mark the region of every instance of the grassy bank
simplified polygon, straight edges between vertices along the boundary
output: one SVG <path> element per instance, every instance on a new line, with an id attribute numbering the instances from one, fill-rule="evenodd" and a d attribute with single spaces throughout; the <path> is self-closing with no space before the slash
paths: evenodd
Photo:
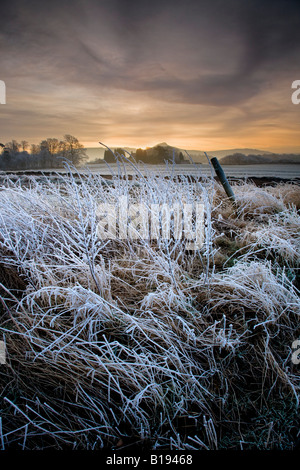
<path id="1" fill-rule="evenodd" d="M 0 365 L 1 409 L 0 444 L 3 449 L 94 449 L 120 447 L 147 449 L 292 449 L 299 443 L 299 388 L 300 366 L 292 362 L 292 342 L 300 337 L 299 318 L 299 263 L 300 195 L 299 186 L 288 183 L 261 188 L 246 182 L 235 183 L 236 207 L 231 206 L 220 186 L 212 179 L 190 182 L 189 178 L 167 179 L 150 174 L 127 179 L 121 166 L 120 174 L 114 176 L 110 186 L 97 174 L 74 178 L 67 174 L 60 183 L 48 180 L 23 185 L 18 181 L 7 180 L 0 190 L 0 331 L 6 345 L 8 363 Z M 101 240 L 96 236 L 98 204 L 115 202 L 125 194 L 131 202 L 162 203 L 170 205 L 202 201 L 205 209 L 205 243 L 200 250 L 190 250 L 184 240 L 149 240 L 130 238 L 122 240 Z"/>

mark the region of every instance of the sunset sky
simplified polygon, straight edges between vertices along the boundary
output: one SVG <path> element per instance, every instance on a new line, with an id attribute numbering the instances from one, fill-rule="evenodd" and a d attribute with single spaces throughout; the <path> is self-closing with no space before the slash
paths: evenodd
<path id="1" fill-rule="evenodd" d="M 6 104 L 0 104 L 0 142 L 4 143 L 14 139 L 37 143 L 48 137 L 62 138 L 65 133 L 73 134 L 86 146 L 96 146 L 99 140 L 110 146 L 146 147 L 164 141 L 171 145 L 187 149 L 212 150 L 236 148 L 255 148 L 278 152 L 300 152 L 300 106 L 292 103 L 292 82 L 300 79 L 300 0 L 179 0 L 63 0 L 41 1 L 1 0 L 0 13 L 1 22 L 0 35 L 1 58 L 0 77 L 6 84 Z"/>

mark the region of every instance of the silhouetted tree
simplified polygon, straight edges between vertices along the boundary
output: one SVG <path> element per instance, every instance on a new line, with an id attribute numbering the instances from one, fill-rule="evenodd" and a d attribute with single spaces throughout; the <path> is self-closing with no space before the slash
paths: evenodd
<path id="1" fill-rule="evenodd" d="M 56 154 L 57 154 L 60 149 L 59 145 L 60 143 L 58 139 L 56 138 L 47 138 L 47 139 L 42 141 L 40 144 L 40 149 L 45 151 L 49 153 L 52 156 Z"/>
<path id="2" fill-rule="evenodd" d="M 15 140 L 7 143 L 5 148 L 3 149 L 0 161 L 0 170 L 6 170 L 29 169 L 40 168 L 38 169 L 51 168 L 57 168 L 62 166 L 64 158 L 69 160 L 75 165 L 81 163 L 84 159 L 88 158 L 82 144 L 73 136 L 68 134 L 64 136 L 64 140 L 60 141 L 56 138 L 48 138 L 40 142 L 40 145 L 32 144 L 31 147 L 31 153 L 29 154 L 26 150 L 29 146 L 28 142 L 24 140 L 19 143 Z M 4 147 L 2 143 L 1 147 Z"/>
<path id="3" fill-rule="evenodd" d="M 135 155 L 135 159 L 138 161 L 146 162 L 147 160 L 147 151 L 140 148 L 139 147 L 136 151 Z"/>
<path id="4" fill-rule="evenodd" d="M 16 155 L 20 150 L 21 146 L 22 145 L 15 140 L 13 140 L 9 142 L 4 146 L 9 150 L 10 155 Z"/>
<path id="5" fill-rule="evenodd" d="M 111 150 L 106 149 L 104 153 L 104 160 L 108 163 L 112 163 L 116 162 L 116 156 L 114 154 Z"/>
<path id="6" fill-rule="evenodd" d="M 36 144 L 31 144 L 30 151 L 31 155 L 37 155 L 40 151 L 40 146 Z"/>
<path id="7" fill-rule="evenodd" d="M 75 165 L 77 165 L 81 163 L 88 158 L 84 149 L 84 146 L 79 142 L 77 138 L 69 134 L 65 134 L 67 135 L 64 135 L 64 141 L 60 142 L 60 153 L 61 151 L 63 157 L 67 158 L 69 160 Z"/>
<path id="8" fill-rule="evenodd" d="M 21 145 L 22 150 L 23 152 L 26 151 L 29 145 L 29 144 L 26 140 L 22 140 L 20 145 Z"/>

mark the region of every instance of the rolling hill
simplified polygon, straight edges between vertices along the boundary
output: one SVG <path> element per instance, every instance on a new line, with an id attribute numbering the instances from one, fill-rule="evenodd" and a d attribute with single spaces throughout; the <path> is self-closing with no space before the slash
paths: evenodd
<path id="1" fill-rule="evenodd" d="M 294 154 L 277 154 L 258 149 L 244 148 L 236 148 L 234 149 L 226 149 L 206 152 L 209 158 L 217 157 L 221 163 L 225 165 L 266 164 L 279 163 L 277 164 L 292 163 L 300 163 L 300 155 Z M 170 158 L 172 158 L 173 150 L 175 155 L 182 154 L 185 161 L 190 160 L 189 157 L 196 163 L 207 163 L 207 158 L 204 151 L 200 150 L 187 150 L 169 145 L 165 141 L 152 147 L 148 147 L 142 151 L 146 152 L 151 160 L 151 155 L 154 155 L 159 147 L 165 149 Z M 105 147 L 94 147 L 92 148 L 85 148 L 86 152 L 89 157 L 89 163 L 94 162 L 100 163 L 104 159 Z M 138 149 L 133 147 L 124 147 L 125 150 L 134 156 Z M 153 163 L 157 163 L 157 161 L 153 161 Z M 163 158 L 161 162 L 163 164 Z"/>

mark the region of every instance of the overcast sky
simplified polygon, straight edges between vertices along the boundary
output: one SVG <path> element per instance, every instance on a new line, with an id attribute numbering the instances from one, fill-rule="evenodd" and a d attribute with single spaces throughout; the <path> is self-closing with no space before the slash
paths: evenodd
<path id="1" fill-rule="evenodd" d="M 294 105 L 291 100 L 293 80 L 300 80 L 300 0 L 146 0 L 61 0 L 41 1 L 1 0 L 0 13 L 1 22 L 0 35 L 1 58 L 0 77 L 6 84 L 6 105 L 0 104 L 0 143 L 14 139 L 37 143 L 48 137 L 60 138 L 67 133 L 74 135 L 85 145 L 96 146 L 99 140 L 110 146 L 150 146 L 163 141 L 180 148 L 207 150 L 243 147 L 279 151 L 300 151 L 300 105 Z"/>

